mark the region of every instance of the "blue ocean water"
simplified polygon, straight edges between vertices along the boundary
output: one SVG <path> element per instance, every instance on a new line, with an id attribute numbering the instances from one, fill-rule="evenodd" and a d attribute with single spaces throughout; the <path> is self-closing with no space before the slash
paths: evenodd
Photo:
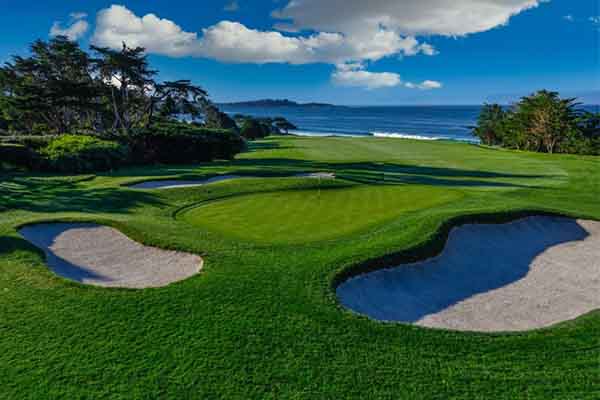
<path id="1" fill-rule="evenodd" d="M 434 140 L 439 139 L 466 141 L 478 141 L 471 133 L 471 127 L 475 125 L 481 106 L 366 106 L 361 107 L 331 106 L 258 107 L 254 106 L 222 106 L 223 111 L 232 114 L 243 114 L 258 117 L 271 117 L 282 116 L 296 125 L 299 129 L 290 133 L 299 135 L 322 136 L 383 136 Z"/>
<path id="2" fill-rule="evenodd" d="M 473 142 L 479 142 L 477 138 L 472 135 L 472 129 L 476 124 L 482 106 L 288 106 L 268 107 L 229 105 L 222 105 L 222 109 L 229 114 L 242 114 L 257 117 L 273 117 L 282 116 L 296 125 L 298 130 L 289 132 L 297 135 L 318 136 L 373 136 L 407 138 L 427 140 L 451 140 Z M 599 106 L 581 106 L 581 109 L 593 112 L 600 112 Z"/>

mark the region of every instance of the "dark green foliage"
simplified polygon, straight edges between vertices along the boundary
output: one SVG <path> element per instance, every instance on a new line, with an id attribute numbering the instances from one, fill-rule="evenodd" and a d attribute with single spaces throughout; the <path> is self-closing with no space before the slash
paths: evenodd
<path id="1" fill-rule="evenodd" d="M 261 124 L 257 119 L 251 118 L 247 118 L 243 123 L 240 132 L 241 136 L 249 140 L 254 140 L 262 138 L 268 136 L 269 132 L 265 129 L 264 124 Z"/>
<path id="2" fill-rule="evenodd" d="M 82 135 L 65 135 L 54 139 L 45 147 L 40 150 L 40 154 L 43 159 L 43 169 L 68 173 L 81 173 L 112 170 L 127 162 L 128 152 L 126 147 L 116 142 L 103 140 L 93 137 Z"/>
<path id="3" fill-rule="evenodd" d="M 481 142 L 487 145 L 497 145 L 502 143 L 505 131 L 507 129 L 506 122 L 506 113 L 500 105 L 494 104 L 485 104 L 478 118 L 478 124 L 473 133 L 481 140 Z"/>
<path id="4" fill-rule="evenodd" d="M 600 154 L 600 139 L 598 133 L 598 116 L 588 113 L 582 115 L 574 99 L 561 99 L 557 93 L 543 90 L 523 98 L 509 110 L 505 110 L 498 104 L 484 105 L 478 121 L 478 125 L 474 130 L 474 135 L 480 138 L 483 143 L 489 145 L 498 145 L 509 148 L 532 151 L 552 153 L 559 152 L 563 153 Z"/>
<path id="5" fill-rule="evenodd" d="M 284 131 L 286 135 L 287 134 L 289 133 L 289 130 L 293 130 L 298 129 L 295 125 L 286 119 L 282 117 L 278 117 L 273 120 L 273 122 L 274 126 L 278 128 L 279 130 Z"/>
<path id="6" fill-rule="evenodd" d="M 237 133 L 227 130 L 209 129 L 192 124 L 172 122 L 156 124 L 145 130 L 140 131 L 133 135 L 130 141 L 133 162 L 138 164 L 155 163 L 176 164 L 209 161 L 217 159 L 231 159 L 237 154 L 245 149 L 245 142 Z"/>
<path id="7" fill-rule="evenodd" d="M 235 121 L 231 118 L 225 113 L 221 112 L 217 107 L 210 103 L 206 103 L 204 107 L 204 124 L 207 128 L 216 129 L 229 129 L 238 132 L 238 127 Z"/>
<path id="8" fill-rule="evenodd" d="M 43 125 L 45 130 L 60 133 L 71 131 L 76 127 L 90 125 L 93 112 L 96 107 L 96 81 L 93 77 L 93 66 L 88 54 L 81 50 L 77 43 L 69 41 L 65 36 L 58 36 L 47 42 L 38 40 L 31 45 L 31 56 L 27 58 L 16 56 L 0 70 L 0 91 L 2 95 L 0 102 L 0 112 L 12 130 L 25 130 L 32 133 L 36 125 Z"/>
<path id="9" fill-rule="evenodd" d="M 0 143 L 11 144 L 17 144 L 25 146 L 29 148 L 34 151 L 37 151 L 42 148 L 46 146 L 53 140 L 59 137 L 58 135 L 14 135 L 10 136 L 0 137 Z"/>
<path id="10" fill-rule="evenodd" d="M 37 162 L 37 154 L 26 146 L 18 144 L 0 144 L 0 170 L 3 167 L 15 167 L 25 169 L 31 169 Z"/>

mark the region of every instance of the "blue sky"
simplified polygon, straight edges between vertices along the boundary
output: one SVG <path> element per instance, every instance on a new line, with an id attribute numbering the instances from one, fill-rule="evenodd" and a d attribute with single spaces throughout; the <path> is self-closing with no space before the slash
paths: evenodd
<path id="1" fill-rule="evenodd" d="M 486 2 L 467 0 L 297 0 L 290 5 L 287 0 L 135 1 L 45 1 L 33 5 L 25 1 L 2 0 L 3 11 L 0 15 L 0 61 L 8 61 L 11 54 L 25 54 L 29 43 L 38 38 L 48 39 L 51 34 L 68 33 L 86 48 L 91 42 L 115 48 L 123 41 L 148 48 L 153 66 L 160 70 L 162 79 L 188 78 L 207 89 L 215 101 L 232 101 L 262 98 L 288 98 L 300 101 L 320 101 L 341 104 L 476 104 L 486 101 L 504 102 L 542 88 L 560 91 L 563 95 L 577 96 L 587 103 L 600 103 L 600 12 L 597 0 L 490 0 Z"/>

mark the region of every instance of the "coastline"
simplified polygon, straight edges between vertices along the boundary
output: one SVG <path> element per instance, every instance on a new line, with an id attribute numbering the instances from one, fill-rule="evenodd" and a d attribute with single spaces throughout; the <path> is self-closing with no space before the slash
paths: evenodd
<path id="1" fill-rule="evenodd" d="M 480 140 L 474 136 L 472 139 L 467 138 L 439 136 L 433 136 L 395 132 L 370 132 L 363 134 L 340 133 L 336 132 L 324 132 L 300 130 L 289 131 L 289 135 L 301 137 L 342 137 L 361 138 L 365 137 L 382 138 L 389 138 L 428 141 L 448 141 L 473 144 L 480 144 Z"/>

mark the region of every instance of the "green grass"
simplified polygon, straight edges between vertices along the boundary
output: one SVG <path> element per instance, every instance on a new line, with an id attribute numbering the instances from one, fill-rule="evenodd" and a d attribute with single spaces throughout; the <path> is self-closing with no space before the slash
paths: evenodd
<path id="1" fill-rule="evenodd" d="M 211 202 L 192 208 L 183 213 L 182 219 L 192 224 L 242 240 L 273 244 L 291 244 L 334 239 L 360 232 L 365 232 L 405 213 L 451 201 L 461 197 L 458 193 L 427 186 L 360 186 L 358 187 L 285 191 L 239 196 Z"/>
<path id="2" fill-rule="evenodd" d="M 483 148 L 471 145 L 389 139 L 271 138 L 257 143 L 237 160 L 202 165 L 135 168 L 104 175 L 74 177 L 14 174 L 0 175 L 0 399 L 156 398 L 233 399 L 386 399 L 390 398 L 477 399 L 595 399 L 600 395 L 600 313 L 596 311 L 550 328 L 515 334 L 478 334 L 425 329 L 405 325 L 379 323 L 347 312 L 337 305 L 331 285 L 338 274 L 364 262 L 410 249 L 432 240 L 445 221 L 464 215 L 536 210 L 600 219 L 600 158 L 523 153 Z M 152 245 L 203 254 L 206 268 L 200 275 L 164 288 L 138 291 L 95 288 L 79 285 L 54 276 L 45 266 L 43 256 L 19 236 L 16 230 L 21 224 L 47 220 L 84 220 L 116 226 L 134 239 Z M 171 177 L 195 178 L 217 174 L 287 175 L 307 171 L 333 171 L 339 178 L 334 181 L 272 178 L 238 180 L 201 187 L 161 191 L 137 191 L 122 186 L 131 181 Z"/>

